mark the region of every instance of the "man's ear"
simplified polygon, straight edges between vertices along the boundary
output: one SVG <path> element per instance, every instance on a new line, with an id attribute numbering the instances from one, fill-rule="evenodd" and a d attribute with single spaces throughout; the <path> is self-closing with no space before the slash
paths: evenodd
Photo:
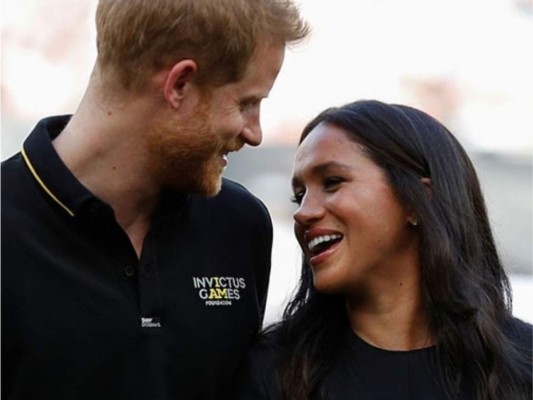
<path id="1" fill-rule="evenodd" d="M 166 76 L 163 88 L 164 98 L 173 109 L 177 109 L 181 103 L 187 91 L 187 86 L 192 80 L 198 68 L 196 62 L 190 59 L 185 59 L 176 63 L 169 71 Z"/>

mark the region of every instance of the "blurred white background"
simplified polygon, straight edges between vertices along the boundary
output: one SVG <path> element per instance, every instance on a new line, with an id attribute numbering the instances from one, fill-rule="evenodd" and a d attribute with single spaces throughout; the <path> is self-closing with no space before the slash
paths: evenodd
<path id="1" fill-rule="evenodd" d="M 451 128 L 470 153 L 479 171 L 498 244 L 511 274 L 515 296 L 515 314 L 533 323 L 532 247 L 533 63 L 533 0 L 299 0 L 302 12 L 313 28 L 313 34 L 306 43 L 287 52 L 285 63 L 274 88 L 262 111 L 264 143 L 259 149 L 245 150 L 231 159 L 226 175 L 244 183 L 265 201 L 272 214 L 275 226 L 275 240 L 273 252 L 273 271 L 266 318 L 268 322 L 276 320 L 294 285 L 299 271 L 299 252 L 292 234 L 289 176 L 296 140 L 304 124 L 324 108 L 363 98 L 375 98 L 383 101 L 409 104 L 427 111 Z M 44 116 L 74 112 L 83 93 L 96 55 L 94 17 L 97 0 L 1 0 L 1 24 L 2 72 L 1 79 L 1 150 L 2 160 L 18 151 L 22 142 L 37 121 Z"/>

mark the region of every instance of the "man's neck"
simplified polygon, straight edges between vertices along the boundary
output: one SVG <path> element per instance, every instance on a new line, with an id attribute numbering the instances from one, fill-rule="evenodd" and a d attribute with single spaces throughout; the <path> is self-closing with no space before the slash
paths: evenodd
<path id="1" fill-rule="evenodd" d="M 127 234 L 139 254 L 144 237 L 148 231 L 150 218 L 158 202 L 160 188 L 148 173 L 146 154 L 143 140 L 150 118 L 143 105 L 133 102 L 119 105 L 107 104 L 94 97 L 93 93 L 88 92 L 77 111 L 61 134 L 54 140 L 53 144 L 59 156 L 78 180 L 94 194 L 113 208 L 118 222 Z"/>

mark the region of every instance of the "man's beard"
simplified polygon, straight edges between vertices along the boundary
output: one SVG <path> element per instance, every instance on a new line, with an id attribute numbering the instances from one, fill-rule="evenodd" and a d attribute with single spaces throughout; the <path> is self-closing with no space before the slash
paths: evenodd
<path id="1" fill-rule="evenodd" d="M 187 118 L 175 119 L 164 121 L 159 125 L 154 127 L 147 137 L 147 148 L 150 153 L 150 169 L 158 181 L 162 188 L 170 188 L 190 193 L 194 193 L 209 197 L 216 195 L 220 191 L 223 168 L 220 164 L 219 159 L 224 146 L 220 139 L 213 130 L 209 120 L 209 104 L 206 100 L 197 105 L 193 115 Z"/>

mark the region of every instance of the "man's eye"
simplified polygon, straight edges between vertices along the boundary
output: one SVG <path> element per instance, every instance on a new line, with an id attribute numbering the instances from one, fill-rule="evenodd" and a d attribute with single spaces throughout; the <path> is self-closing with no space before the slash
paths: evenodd
<path id="1" fill-rule="evenodd" d="M 252 109 L 259 104 L 260 100 L 254 100 L 252 101 L 247 101 L 240 104 L 240 107 L 241 111 L 246 111 Z"/>

